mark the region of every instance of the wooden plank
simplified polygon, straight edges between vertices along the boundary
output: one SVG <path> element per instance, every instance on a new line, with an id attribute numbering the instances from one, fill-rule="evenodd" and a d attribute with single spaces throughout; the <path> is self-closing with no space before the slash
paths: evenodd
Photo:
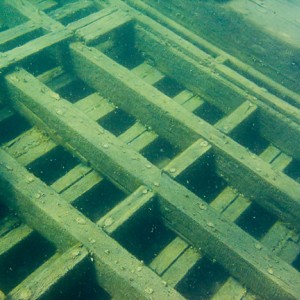
<path id="1" fill-rule="evenodd" d="M 160 211 L 166 223 L 174 230 L 180 232 L 196 249 L 201 248 L 206 253 L 213 257 L 218 257 L 218 261 L 234 275 L 258 293 L 274 299 L 294 299 L 299 293 L 300 279 L 299 274 L 295 270 L 266 249 L 259 250 L 255 248 L 256 241 L 235 225 L 223 218 L 198 197 L 152 165 L 143 157 L 124 144 L 108 132 L 100 131 L 101 127 L 78 110 L 73 108 L 72 104 L 62 99 L 54 101 L 52 93 L 40 93 L 42 84 L 23 70 L 21 70 L 6 76 L 9 94 L 18 108 L 19 100 L 41 118 L 47 122 L 47 126 L 54 130 L 75 149 L 90 162 L 93 167 L 130 191 L 132 191 L 143 184 L 158 195 Z M 0 165 L 4 175 L 13 176 L 27 177 L 19 172 L 11 172 L 15 165 L 4 153 L 5 165 Z M 59 227 L 64 226 L 71 228 L 77 218 L 82 216 L 76 211 L 69 212 L 72 208 L 68 206 L 68 215 L 64 215 L 63 224 L 59 223 Z M 75 236 L 80 235 L 80 240 L 99 234 L 98 228 L 94 233 L 91 223 L 89 235 L 85 230 L 72 232 Z M 42 208 L 46 204 L 56 207 L 57 201 L 51 198 L 51 201 L 37 201 Z M 99 247 L 105 247 L 104 237 L 99 237 Z M 31 219 L 37 216 L 34 209 L 29 211 Z M 30 189 L 30 196 L 35 195 L 38 189 Z M 115 259 L 122 254 L 111 251 Z M 139 160 L 131 160 L 127 158 L 137 156 Z M 23 81 L 23 77 L 30 81 L 30 85 Z M 268 272 L 271 264 L 273 266 L 272 273 Z M 44 185 L 38 187 L 44 192 Z M 67 204 L 63 202 L 62 212 Z M 57 213 L 56 208 L 51 213 Z M 102 271 L 107 272 L 107 266 Z M 42 217 L 39 210 L 38 217 Z M 20 209 L 26 210 L 21 205 Z M 16 76 L 21 80 L 15 80 Z M 24 181 L 18 183 L 24 185 Z M 244 269 L 248 270 L 246 275 Z M 13 188 L 17 188 L 16 183 Z M 194 228 L 193 232 L 189 228 Z M 32 197 L 28 197 L 33 201 Z"/>
<path id="2" fill-rule="evenodd" d="M 57 193 L 61 193 L 70 188 L 70 186 L 79 181 L 88 174 L 92 171 L 91 168 L 83 164 L 79 164 L 72 169 L 67 173 L 54 182 L 51 186 Z"/>
<path id="3" fill-rule="evenodd" d="M 40 10 L 34 5 L 28 1 L 26 0 L 19 1 L 17 0 L 11 0 L 7 1 L 7 0 L 5 2 L 13 7 L 19 11 L 22 15 L 35 22 L 38 24 L 42 24 L 44 28 L 50 31 L 52 31 L 63 30 L 64 26 L 50 17 L 45 13 L 41 10 Z"/>
<path id="4" fill-rule="evenodd" d="M 102 36 L 106 34 L 111 31 L 121 27 L 127 24 L 132 21 L 132 19 L 128 13 L 120 11 L 117 11 L 96 21 L 84 27 L 77 30 L 76 33 L 79 37 L 85 40 L 87 44 L 90 44 L 97 41 Z"/>
<path id="5" fill-rule="evenodd" d="M 22 165 L 28 165 L 43 155 L 49 152 L 55 148 L 56 144 L 47 136 L 42 132 L 36 128 L 33 128 L 23 133 L 11 141 L 4 145 L 4 149 L 14 156 Z"/>
<path id="6" fill-rule="evenodd" d="M 193 248 L 189 247 L 184 253 L 184 255 L 179 256 L 179 257 L 176 262 L 170 266 L 162 276 L 162 279 L 166 281 L 170 286 L 175 287 L 179 282 L 190 270 L 201 257 L 201 254 Z"/>
<path id="7" fill-rule="evenodd" d="M 76 102 L 75 105 L 78 109 L 86 113 L 94 120 L 98 120 L 105 116 L 117 108 L 111 103 L 110 103 L 102 97 L 97 93 L 94 93 Z"/>
<path id="8" fill-rule="evenodd" d="M 30 21 L 12 28 L 11 28 L 0 33 L 0 49 L 4 49 L 5 45 L 11 43 L 15 40 L 19 39 L 19 38 L 34 32 L 35 31 L 40 28 L 39 24 L 30 20 Z"/>
<path id="9" fill-rule="evenodd" d="M 229 278 L 223 286 L 219 289 L 217 293 L 213 295 L 212 300 L 238 300 L 244 299 L 244 297 L 246 293 L 246 288 L 240 285 L 235 279 L 231 278 Z"/>
<path id="10" fill-rule="evenodd" d="M 52 0 L 31 0 L 31 2 L 35 5 L 41 10 L 45 10 L 50 9 L 54 7 L 58 4 L 56 1 Z"/>
<path id="11" fill-rule="evenodd" d="M 18 244 L 28 238 L 33 232 L 33 230 L 26 225 L 23 224 L 13 229 L 5 235 L 0 238 L 0 258 L 1 258 L 6 254 L 13 248 Z"/>
<path id="12" fill-rule="evenodd" d="M 155 68 L 145 62 L 141 64 L 133 69 L 132 68 L 132 72 L 149 84 L 153 85 L 160 80 L 164 78 L 164 75 Z"/>
<path id="13" fill-rule="evenodd" d="M 127 222 L 142 209 L 150 204 L 151 201 L 153 200 L 154 194 L 149 191 L 146 186 L 140 186 L 135 192 L 130 195 L 116 206 L 109 212 L 103 217 L 97 221 L 97 225 L 103 228 L 103 230 L 109 234 L 111 234 Z"/>
<path id="14" fill-rule="evenodd" d="M 170 177 L 178 177 L 178 175 L 184 173 L 185 170 L 192 167 L 200 161 L 205 159 L 204 158 L 211 152 L 212 152 L 212 148 L 210 144 L 206 141 L 202 139 L 200 139 L 194 143 L 193 144 L 170 161 L 166 167 L 164 167 L 164 171 L 168 173 Z"/>
<path id="15" fill-rule="evenodd" d="M 179 237 L 176 237 L 173 241 L 166 246 L 152 261 L 150 264 L 151 269 L 153 269 L 157 274 L 161 275 L 174 263 L 175 263 L 179 256 L 183 255 L 184 252 L 188 249 L 189 245 Z"/>
<path id="16" fill-rule="evenodd" d="M 81 28 L 85 28 L 83 27 L 87 26 L 100 19 L 110 15 L 117 11 L 117 8 L 115 7 L 110 7 L 106 8 L 101 10 L 101 11 L 91 14 L 88 16 L 79 20 L 73 22 L 67 25 L 67 28 L 73 31 L 79 30 Z"/>
<path id="17" fill-rule="evenodd" d="M 79 1 L 68 3 L 56 9 L 49 12 L 49 17 L 50 17 L 58 21 L 62 21 L 63 19 L 71 16 L 81 11 L 91 8 L 93 5 L 93 1 L 90 1 L 87 0 L 83 1 Z"/>
<path id="18" fill-rule="evenodd" d="M 58 66 L 39 75 L 37 78 L 48 86 L 55 91 L 60 89 L 75 81 L 76 77 L 71 74 L 66 72 L 65 71 L 62 67 Z"/>
<path id="19" fill-rule="evenodd" d="M 219 121 L 215 125 L 219 130 L 227 134 L 231 133 L 233 130 L 237 130 L 239 126 L 243 124 L 246 121 L 250 119 L 250 117 L 254 115 L 257 110 L 257 106 L 248 101 L 246 101 L 242 104 L 235 110 L 230 114 Z"/>
<path id="20" fill-rule="evenodd" d="M 195 96 L 189 99 L 185 102 L 182 104 L 188 111 L 192 112 L 198 109 L 205 103 L 203 99 L 202 101 L 200 98 L 201 97 Z M 174 100 L 177 102 L 175 98 Z"/>
<path id="21" fill-rule="evenodd" d="M 58 253 L 49 259 L 42 265 L 38 268 L 16 287 L 11 291 L 7 294 L 7 299 L 28 299 L 39 299 L 43 296 L 65 276 L 69 273 L 76 267 L 80 267 L 83 263 L 89 259 L 88 255 L 88 251 L 83 247 L 80 244 L 69 249 L 62 254 Z"/>
<path id="22" fill-rule="evenodd" d="M 13 49 L 7 52 L 5 57 L 0 56 L 0 68 L 6 68 L 12 64 L 19 62 L 24 59 L 41 51 L 44 49 L 61 42 L 71 37 L 72 33 L 65 29 L 55 32 L 51 32 L 34 40 L 30 41 L 23 45 L 19 47 Z"/>
<path id="23" fill-rule="evenodd" d="M 68 189 L 63 190 L 61 194 L 61 195 L 65 201 L 69 202 L 67 203 L 72 203 L 77 199 L 96 185 L 100 183 L 103 179 L 100 175 L 93 171 L 86 175 L 81 178 L 81 180 L 75 182 L 71 182 L 72 186 Z"/>
<path id="24" fill-rule="evenodd" d="M 15 160 L 2 150 L 0 150 L 0 177 L 1 193 L 5 198 L 6 203 L 21 213 L 28 223 L 48 239 L 64 248 L 72 246 L 78 242 L 82 244 L 88 251 L 93 253 L 98 282 L 110 293 L 116 297 L 124 298 L 124 295 L 130 295 L 139 299 L 148 299 L 150 294 L 160 299 L 165 299 L 170 296 L 173 299 L 183 299 L 174 289 L 162 286 L 160 278 L 147 268 L 143 266 L 140 271 L 140 262 L 131 255 L 115 241 L 109 237 L 92 222 L 86 218 L 78 211 L 65 201 L 49 187 L 38 179 L 33 177 L 27 170 L 19 165 Z M 29 182 L 23 178 L 30 178 L 34 180 Z M 134 278 L 134 283 L 131 279 Z"/>
<path id="25" fill-rule="evenodd" d="M 223 134 L 212 126 L 187 111 L 151 86 L 147 84 L 103 54 L 94 49 L 88 48 L 81 44 L 71 44 L 70 49 L 75 70 L 79 77 L 97 90 L 101 91 L 102 95 L 108 98 L 113 98 L 117 105 L 140 120 L 145 124 L 150 124 L 156 132 L 180 148 L 185 148 L 201 137 L 210 142 L 216 154 L 216 165 L 218 173 L 222 174 L 227 181 L 236 187 L 250 199 L 256 201 L 268 210 L 280 217 L 290 221 L 294 226 L 299 227 L 298 216 L 300 212 L 300 185 L 282 173 L 276 172 L 269 165 Z M 107 89 L 108 83 L 114 85 L 114 89 Z M 101 75 L 102 81 L 94 80 Z"/>

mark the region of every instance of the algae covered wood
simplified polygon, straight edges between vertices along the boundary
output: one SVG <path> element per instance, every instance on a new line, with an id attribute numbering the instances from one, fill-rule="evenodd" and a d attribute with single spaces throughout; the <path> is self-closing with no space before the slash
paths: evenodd
<path id="1" fill-rule="evenodd" d="M 21 97 L 24 104 L 43 117 L 47 125 L 52 129 L 56 129 L 60 136 L 66 138 L 67 142 L 88 159 L 94 167 L 119 184 L 131 189 L 137 184 L 144 184 L 157 193 L 163 217 L 173 230 L 178 231 L 196 247 L 202 247 L 210 256 L 218 257 L 219 261 L 235 276 L 246 282 L 259 293 L 277 298 L 284 297 L 292 299 L 298 292 L 297 287 L 300 280 L 296 271 L 288 265 L 281 261 L 266 249 L 261 249 L 262 256 L 257 256 L 257 250 L 255 246 L 255 240 L 236 226 L 221 217 L 212 209 L 205 205 L 202 200 L 189 191 L 165 174 L 163 174 L 140 155 L 139 160 L 127 160 L 131 155 L 138 156 L 136 153 L 107 132 L 101 131 L 99 125 L 96 125 L 81 112 L 62 99 L 56 100 L 51 93 L 40 93 L 40 83 L 22 69 L 6 77 L 11 97 L 17 103 Z M 268 269 L 270 264 L 274 265 L 274 272 L 285 280 L 279 280 L 269 273 Z M 31 81 L 31 88 L 24 87 L 28 84 L 22 80 L 23 76 Z M 85 126 L 89 126 L 89 134 L 85 131 Z M 198 208 L 200 203 L 204 205 L 205 209 Z M 14 80 L 15 76 L 19 78 L 19 81 Z M 155 182 L 159 182 L 159 186 L 155 186 Z M 182 202 L 186 197 L 190 200 Z M 77 122 L 84 119 L 84 123 Z M 247 274 L 243 271 L 246 267 Z M 189 228 L 195 228 L 191 232 Z M 267 255 L 268 261 L 264 260 Z M 71 136 L 66 134 L 72 132 Z M 241 243 L 237 244 L 238 239 Z"/>
<path id="2" fill-rule="evenodd" d="M 168 297 L 175 299 L 183 299 L 179 294 L 169 287 L 161 287 L 161 279 L 147 268 L 142 268 L 137 275 L 137 270 L 140 266 L 140 262 L 130 254 L 115 241 L 109 237 L 93 223 L 85 217 L 76 209 L 66 202 L 56 193 L 37 178 L 35 178 L 26 170 L 18 164 L 15 160 L 2 150 L 0 150 L 0 166 L 1 174 L 0 182 L 2 194 L 5 190 L 6 201 L 13 207 L 22 214 L 22 216 L 31 226 L 39 231 L 50 240 L 60 245 L 64 248 L 72 246 L 77 242 L 81 243 L 87 250 L 91 252 L 95 262 L 95 266 L 98 273 L 97 279 L 111 294 L 116 296 L 127 295 L 137 299 L 147 299 L 149 290 L 160 299 L 165 299 Z M 40 227 L 40 222 L 47 226 Z M 27 177 L 27 181 L 22 180 Z M 117 259 L 118 263 L 114 263 Z"/>
<path id="3" fill-rule="evenodd" d="M 114 98 L 115 102 L 123 109 L 139 118 L 145 124 L 149 124 L 160 134 L 178 147 L 186 147 L 196 140 L 201 137 L 209 141 L 215 147 L 217 171 L 224 175 L 226 179 L 241 190 L 246 195 L 280 217 L 290 221 L 294 226 L 298 227 L 298 216 L 300 212 L 300 185 L 281 173 L 275 172 L 270 166 L 204 121 L 184 109 L 169 98 L 141 80 L 103 54 L 98 51 L 79 44 L 72 44 L 70 49 L 75 70 L 80 78 L 99 91 L 107 98 Z M 109 83 L 113 83 L 113 88 L 107 88 Z M 102 77 L 101 81 L 96 80 L 97 76 Z M 160 123 L 156 122 L 159 117 Z M 94 71 L 89 73 L 88 69 Z"/>

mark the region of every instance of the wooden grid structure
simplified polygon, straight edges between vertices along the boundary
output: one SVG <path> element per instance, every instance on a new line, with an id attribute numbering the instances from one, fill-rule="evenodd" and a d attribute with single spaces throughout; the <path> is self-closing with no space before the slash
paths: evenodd
<path id="1" fill-rule="evenodd" d="M 9 0 L 1 2 L 1 10 L 6 18 L 1 24 L 0 40 L 1 96 L 0 123 L 1 127 L 0 174 L 1 206 L 0 221 L 0 298 L 15 299 L 61 299 L 72 295 L 72 299 L 195 299 L 199 297 L 217 299 L 300 299 L 299 251 L 300 180 L 298 171 L 300 156 L 300 125 L 299 96 L 198 37 L 140 1 L 73 1 Z M 279 93 L 272 93 L 240 74 L 247 70 Z M 227 66 L 228 61 L 240 67 L 240 73 Z M 280 93 L 286 93 L 290 101 L 281 100 Z M 194 43 L 184 38 L 184 34 L 194 39 Z"/>

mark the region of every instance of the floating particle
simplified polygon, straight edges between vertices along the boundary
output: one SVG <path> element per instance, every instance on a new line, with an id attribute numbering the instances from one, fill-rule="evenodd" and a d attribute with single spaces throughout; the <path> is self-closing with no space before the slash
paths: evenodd
<path id="1" fill-rule="evenodd" d="M 104 222 L 104 226 L 107 227 L 111 226 L 114 222 L 114 220 L 110 217 L 108 217 Z"/>
<path id="2" fill-rule="evenodd" d="M 77 223 L 81 225 L 85 225 L 86 223 L 86 221 L 81 217 L 77 217 L 76 220 Z"/>
<path id="3" fill-rule="evenodd" d="M 201 147 L 207 147 L 209 145 L 207 141 L 202 141 L 200 144 Z"/>
<path id="4" fill-rule="evenodd" d="M 153 294 L 153 292 L 154 292 L 152 288 L 148 287 L 146 287 L 145 290 L 146 293 L 149 294 Z"/>

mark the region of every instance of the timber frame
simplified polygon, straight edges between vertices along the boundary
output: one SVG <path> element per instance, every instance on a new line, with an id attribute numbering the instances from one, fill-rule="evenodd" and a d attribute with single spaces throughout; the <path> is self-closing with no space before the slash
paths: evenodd
<path id="1" fill-rule="evenodd" d="M 0 218 L 0 293 L 8 299 L 35 299 L 56 297 L 70 274 L 90 273 L 102 298 L 109 299 L 181 299 L 194 297 L 183 287 L 190 276 L 202 264 L 216 265 L 224 274 L 223 280 L 204 293 L 214 299 L 254 299 L 258 296 L 268 299 L 299 299 L 300 291 L 299 256 L 300 176 L 296 171 L 300 159 L 300 96 L 202 39 L 141 1 L 69 1 L 7 0 L 0 4 L 3 14 L 16 21 L 0 32 L 0 58 L 1 86 L 0 123 L 1 127 L 0 174 L 1 209 Z M 134 248 L 134 231 L 152 217 L 166 233 L 167 238 L 163 241 L 154 254 L 143 255 Z M 15 276 L 9 267 L 19 251 L 32 240 L 47 247 L 27 273 Z M 65 156 L 64 166 L 56 178 L 46 174 L 53 171 L 48 157 L 58 152 Z M 272 87 L 274 94 L 229 66 L 228 60 Z M 260 229 L 263 233 L 251 229 L 255 222 L 250 214 L 257 209 L 268 226 Z M 206 177 L 216 182 L 209 196 L 199 188 L 199 181 L 208 183 Z M 97 212 L 87 201 L 97 202 L 100 208 Z M 100 186 L 110 191 L 106 194 L 96 193 Z M 174 95 L 167 83 L 179 91 Z M 76 85 L 84 87 L 80 90 L 76 96 Z M 121 118 L 130 120 L 129 124 L 123 124 Z M 246 135 L 253 142 L 248 145 Z M 95 189 L 94 198 L 88 197 Z M 124 241 L 124 232 L 129 234 Z"/>

